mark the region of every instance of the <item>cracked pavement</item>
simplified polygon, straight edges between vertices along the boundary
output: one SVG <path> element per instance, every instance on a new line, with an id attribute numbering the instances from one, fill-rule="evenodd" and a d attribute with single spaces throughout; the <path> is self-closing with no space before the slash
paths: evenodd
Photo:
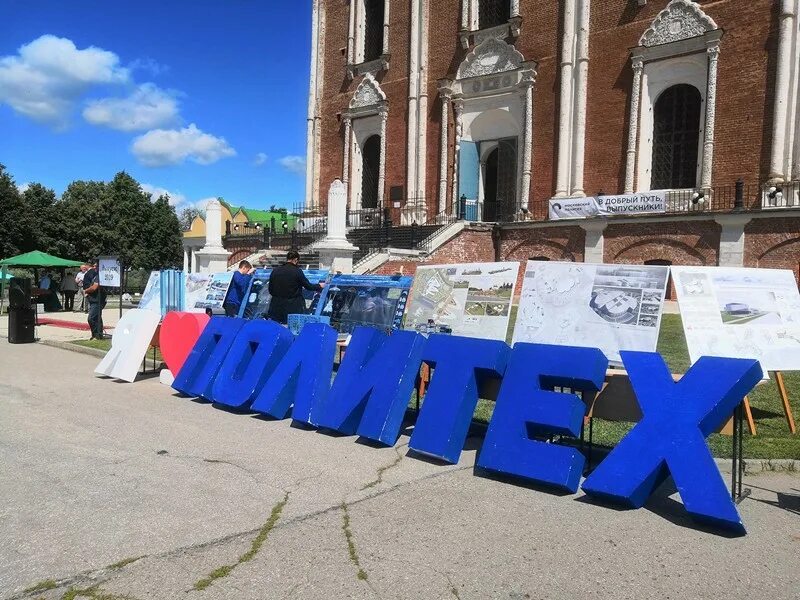
<path id="1" fill-rule="evenodd" d="M 94 358 L 38 345 L 11 346 L 0 340 L 0 598 L 61 599 L 70 587 L 85 589 L 97 584 L 105 595 L 140 599 L 391 598 L 583 598 L 744 597 L 796 598 L 800 565 L 800 475 L 772 474 L 747 477 L 754 494 L 739 506 L 750 535 L 733 539 L 697 529 L 685 518 L 674 490 L 667 489 L 640 511 L 622 511 L 586 502 L 582 494 L 562 496 L 473 474 L 476 440 L 471 440 L 458 465 L 445 466 L 407 455 L 407 430 L 395 448 L 379 448 L 356 440 L 292 427 L 289 421 L 274 421 L 226 411 L 177 395 L 151 378 L 130 385 L 93 377 Z M 287 503 L 257 554 L 202 591 L 193 590 L 194 583 L 247 552 L 275 506 L 289 493 Z M 342 504 L 347 505 L 348 526 L 358 566 L 353 563 L 342 523 Z M 25 593 L 25 588 L 53 579 L 56 588 Z M 113 569 L 109 565 L 141 556 L 139 560 Z M 357 578 L 359 566 L 368 578 Z"/>

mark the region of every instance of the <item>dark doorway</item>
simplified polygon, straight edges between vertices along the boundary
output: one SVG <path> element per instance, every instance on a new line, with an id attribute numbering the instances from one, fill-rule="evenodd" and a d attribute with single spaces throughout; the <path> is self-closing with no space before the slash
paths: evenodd
<path id="1" fill-rule="evenodd" d="M 654 127 L 651 189 L 676 189 L 695 188 L 697 181 L 697 163 L 702 99 L 700 93 L 694 86 L 683 84 L 669 87 L 657 100 L 654 109 Z"/>
<path id="2" fill-rule="evenodd" d="M 517 138 L 499 140 L 497 148 L 493 149 L 487 158 L 484 172 L 483 221 L 498 222 L 512 220 L 516 203 L 517 153 Z"/>
<path id="3" fill-rule="evenodd" d="M 378 208 L 378 185 L 380 162 L 380 144 L 381 138 L 377 135 L 372 135 L 364 144 L 362 151 L 362 167 L 361 204 L 363 209 Z"/>

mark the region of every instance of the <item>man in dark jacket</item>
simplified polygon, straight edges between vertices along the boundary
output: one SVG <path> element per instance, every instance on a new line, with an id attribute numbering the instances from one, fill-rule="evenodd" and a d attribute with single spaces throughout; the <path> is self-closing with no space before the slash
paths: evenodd
<path id="1" fill-rule="evenodd" d="M 283 324 L 287 323 L 289 314 L 306 314 L 306 309 L 305 301 L 302 294 L 302 290 L 319 291 L 324 287 L 324 282 L 316 285 L 310 283 L 298 265 L 300 256 L 295 250 L 287 253 L 287 259 L 285 264 L 274 269 L 270 276 L 268 287 L 271 299 L 267 318 Z"/>

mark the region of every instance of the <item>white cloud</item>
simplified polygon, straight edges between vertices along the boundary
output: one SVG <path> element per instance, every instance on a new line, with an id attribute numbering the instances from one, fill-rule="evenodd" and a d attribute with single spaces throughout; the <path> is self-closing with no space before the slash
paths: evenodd
<path id="1" fill-rule="evenodd" d="M 123 131 L 146 130 L 170 124 L 176 122 L 179 116 L 179 107 L 174 93 L 163 90 L 151 83 L 144 83 L 136 88 L 132 94 L 124 98 L 115 98 L 111 97 L 90 101 L 83 111 L 83 116 L 86 121 L 94 125 L 104 126 Z"/>
<path id="2" fill-rule="evenodd" d="M 279 159 L 278 162 L 283 168 L 293 173 L 302 175 L 305 174 L 306 166 L 306 161 L 305 157 L 299 156 L 286 156 Z"/>
<path id="3" fill-rule="evenodd" d="M 202 165 L 211 164 L 223 158 L 237 155 L 235 151 L 224 138 L 214 136 L 204 132 L 193 123 L 187 127 L 177 130 L 155 129 L 135 138 L 131 150 L 142 165 L 155 167 L 179 164 L 188 159 Z"/>
<path id="4" fill-rule="evenodd" d="M 154 59 L 148 57 L 146 58 L 142 58 L 136 59 L 129 64 L 128 68 L 132 71 L 139 70 L 147 72 L 153 76 L 156 77 L 169 71 L 169 66 L 160 64 Z"/>
<path id="5" fill-rule="evenodd" d="M 24 193 L 29 188 L 31 184 L 28 182 L 27 182 L 17 185 L 17 188 L 20 194 Z"/>
<path id="6" fill-rule="evenodd" d="M 171 206 L 176 206 L 184 204 L 187 200 L 187 199 L 184 195 L 177 192 L 172 192 L 162 187 L 152 185 L 144 182 L 141 187 L 144 192 L 150 195 L 152 202 L 155 202 L 161 195 L 169 195 L 169 202 Z"/>
<path id="7" fill-rule="evenodd" d="M 268 155 L 262 152 L 258 152 L 260 153 L 257 153 L 252 163 L 256 166 L 260 166 L 264 164 L 265 164 L 268 159 Z"/>
<path id="8" fill-rule="evenodd" d="M 16 55 L 0 57 L 0 102 L 8 104 L 13 110 L 37 121 L 47 123 L 59 128 L 66 127 L 70 113 L 81 96 L 92 86 L 102 84 L 117 84 L 129 82 L 129 70 L 120 66 L 118 56 L 112 52 L 94 47 L 79 50 L 71 40 L 50 35 L 44 35 L 29 43 L 20 47 Z"/>

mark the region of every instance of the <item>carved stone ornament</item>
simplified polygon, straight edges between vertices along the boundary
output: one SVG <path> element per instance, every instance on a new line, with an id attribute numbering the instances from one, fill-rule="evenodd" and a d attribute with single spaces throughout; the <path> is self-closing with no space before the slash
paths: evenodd
<path id="1" fill-rule="evenodd" d="M 640 46 L 648 47 L 670 43 L 704 35 L 710 31 L 718 29 L 716 23 L 707 15 L 703 11 L 698 3 L 690 0 L 672 0 L 657 16 L 651 25 L 642 36 L 639 42 Z"/>
<path id="2" fill-rule="evenodd" d="M 466 57 L 458 69 L 457 78 L 461 79 L 499 73 L 518 69 L 524 60 L 523 55 L 505 41 L 490 37 L 475 47 Z"/>
<path id="3" fill-rule="evenodd" d="M 356 90 L 352 99 L 349 105 L 350 109 L 362 108 L 375 106 L 385 101 L 386 97 L 378 83 L 371 74 L 366 74 Z"/>

